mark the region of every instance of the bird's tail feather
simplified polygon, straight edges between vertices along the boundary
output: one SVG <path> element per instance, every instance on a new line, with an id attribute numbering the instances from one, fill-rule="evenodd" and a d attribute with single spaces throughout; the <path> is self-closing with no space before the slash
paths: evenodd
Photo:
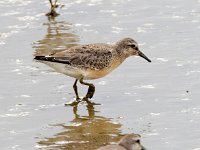
<path id="1" fill-rule="evenodd" d="M 46 57 L 44 56 L 35 56 L 35 58 L 33 59 L 38 60 L 42 60 Z"/>
<path id="2" fill-rule="evenodd" d="M 57 59 L 59 58 L 56 59 L 55 57 L 47 56 L 35 56 L 35 58 L 33 59 L 40 61 L 45 61 L 50 62 L 61 63 L 70 65 L 71 64 L 68 60 L 62 59 Z"/>
<path id="3" fill-rule="evenodd" d="M 48 61 L 52 61 L 53 57 L 39 56 L 35 56 L 34 60 L 35 58 L 35 60 Z"/>

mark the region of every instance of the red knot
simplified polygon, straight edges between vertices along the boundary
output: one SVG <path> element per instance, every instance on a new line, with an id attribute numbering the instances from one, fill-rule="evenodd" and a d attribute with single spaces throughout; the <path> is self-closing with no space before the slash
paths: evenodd
<path id="1" fill-rule="evenodd" d="M 92 98 L 94 94 L 95 90 L 95 86 L 93 84 L 85 82 L 84 80 L 90 80 L 97 79 L 103 77 L 108 74 L 120 65 L 124 60 L 130 56 L 139 56 L 145 59 L 149 62 L 152 61 L 139 50 L 137 42 L 131 38 L 125 38 L 114 44 L 107 44 L 101 43 L 82 45 L 72 47 L 64 51 L 55 53 L 45 56 L 35 56 L 35 59 L 39 61 L 44 63 L 53 68 L 58 72 L 59 72 L 76 79 L 73 86 L 76 95 L 77 101 L 79 98 L 78 92 L 77 85 L 78 80 L 81 84 L 89 86 L 88 91 L 85 98 Z"/>

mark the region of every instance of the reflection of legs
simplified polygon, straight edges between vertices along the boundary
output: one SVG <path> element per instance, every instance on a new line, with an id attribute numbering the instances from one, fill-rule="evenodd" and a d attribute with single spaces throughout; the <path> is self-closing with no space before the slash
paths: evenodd
<path id="1" fill-rule="evenodd" d="M 56 4 L 57 2 L 57 0 L 54 1 L 54 5 L 52 1 L 53 0 L 49 0 L 51 7 L 51 11 L 50 12 L 46 14 L 46 16 L 55 17 L 59 15 L 55 10 L 56 7 L 57 9 L 58 5 Z"/>
<path id="2" fill-rule="evenodd" d="M 89 86 L 88 91 L 86 95 L 86 98 L 92 98 L 94 94 L 95 90 L 95 86 L 94 85 L 89 83 L 83 82 L 83 78 L 81 78 L 80 81 L 80 83 L 84 85 L 88 85 Z"/>
<path id="3" fill-rule="evenodd" d="M 75 119 L 79 118 L 79 116 L 77 112 L 78 110 L 78 105 L 79 104 L 73 106 L 73 112 L 75 116 Z"/>
<path id="4" fill-rule="evenodd" d="M 51 7 L 52 9 L 53 5 L 52 0 L 49 0 Z"/>
<path id="5" fill-rule="evenodd" d="M 79 99 L 80 99 L 78 94 L 77 85 L 76 85 L 78 81 L 78 79 L 76 79 L 73 86 L 76 96 L 77 101 Z"/>

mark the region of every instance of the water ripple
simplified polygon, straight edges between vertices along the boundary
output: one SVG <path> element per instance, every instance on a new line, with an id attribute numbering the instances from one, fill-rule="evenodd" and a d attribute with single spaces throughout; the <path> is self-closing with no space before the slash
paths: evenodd
<path id="1" fill-rule="evenodd" d="M 22 117 L 29 116 L 30 112 L 22 112 L 18 113 L 14 113 L 12 114 L 7 113 L 7 114 L 0 115 L 0 117 L 4 118 L 7 117 Z"/>

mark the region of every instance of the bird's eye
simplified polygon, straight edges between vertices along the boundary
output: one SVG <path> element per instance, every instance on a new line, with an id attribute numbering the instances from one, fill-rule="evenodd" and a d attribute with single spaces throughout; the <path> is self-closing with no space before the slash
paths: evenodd
<path id="1" fill-rule="evenodd" d="M 131 44 L 128 45 L 133 48 L 134 48 L 138 47 L 136 45 L 131 43 Z"/>
<path id="2" fill-rule="evenodd" d="M 136 143 L 140 143 L 140 140 L 136 140 Z"/>
<path id="3" fill-rule="evenodd" d="M 131 45 L 132 48 L 136 48 L 136 45 L 134 44 Z"/>

